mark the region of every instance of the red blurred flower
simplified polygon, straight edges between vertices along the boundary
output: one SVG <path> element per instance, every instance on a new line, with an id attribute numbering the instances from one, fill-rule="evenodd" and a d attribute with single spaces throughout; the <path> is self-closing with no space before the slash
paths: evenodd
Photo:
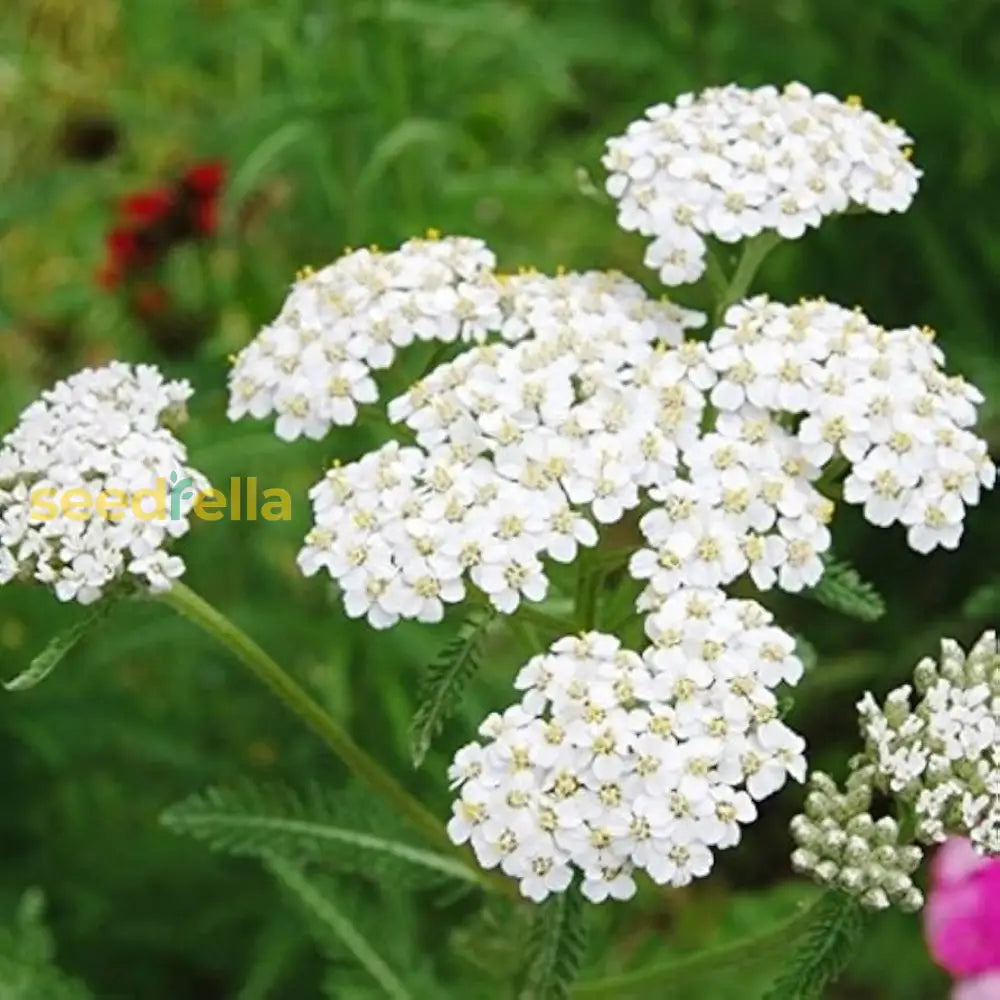
<path id="1" fill-rule="evenodd" d="M 225 163 L 220 160 L 206 160 L 194 164 L 171 184 L 139 191 L 124 198 L 119 205 L 119 223 L 106 235 L 107 259 L 96 275 L 97 283 L 107 289 L 114 289 L 128 279 L 145 276 L 178 244 L 212 236 L 218 228 L 218 197 L 226 175 Z M 130 299 L 133 308 L 142 315 L 153 315 L 166 309 L 166 293 L 160 285 L 152 284 L 158 293 L 139 289 Z"/>
<path id="2" fill-rule="evenodd" d="M 197 203 L 194 209 L 194 225 L 199 233 L 206 236 L 214 235 L 218 227 L 218 203 L 216 199 L 207 199 Z"/>
<path id="3" fill-rule="evenodd" d="M 184 175 L 182 182 L 201 198 L 213 198 L 218 195 L 224 181 L 226 172 L 225 164 L 220 160 L 207 160 L 190 167 Z"/>
<path id="4" fill-rule="evenodd" d="M 157 188 L 146 191 L 138 192 L 124 199 L 121 206 L 122 214 L 126 220 L 137 225 L 146 227 L 155 225 L 165 219 L 175 207 L 175 194 L 171 188 Z"/>
<path id="5" fill-rule="evenodd" d="M 111 259 L 121 265 L 127 265 L 136 255 L 138 248 L 138 242 L 133 231 L 124 227 L 118 226 L 113 229 L 106 235 L 105 242 Z"/>

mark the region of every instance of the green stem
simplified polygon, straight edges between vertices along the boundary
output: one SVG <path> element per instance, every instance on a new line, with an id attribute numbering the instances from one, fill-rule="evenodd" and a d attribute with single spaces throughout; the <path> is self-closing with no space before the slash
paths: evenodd
<path id="1" fill-rule="evenodd" d="M 579 608 L 579 618 L 582 629 L 590 631 L 596 627 L 598 599 L 603 583 L 605 573 L 597 567 L 593 567 L 583 591 L 581 604 Z"/>
<path id="2" fill-rule="evenodd" d="M 572 996 L 620 1000 L 633 994 L 652 995 L 656 988 L 669 988 L 673 997 L 682 995 L 678 988 L 717 974 L 751 967 L 769 958 L 786 953 L 814 922 L 826 893 L 788 918 L 761 933 L 743 938 L 733 943 L 701 951 L 694 955 L 615 976 L 580 983 L 573 989 Z"/>
<path id="3" fill-rule="evenodd" d="M 566 621 L 546 613 L 535 610 L 523 600 L 515 613 L 518 618 L 550 633 L 554 633 L 560 636 L 570 634 L 575 631 L 573 622 Z"/>
<path id="4" fill-rule="evenodd" d="M 819 480 L 815 481 L 815 488 L 828 499 L 839 500 L 841 491 L 840 482 L 844 474 L 850 467 L 849 461 L 841 455 L 837 454 L 831 459 Z"/>
<path id="5" fill-rule="evenodd" d="M 720 303 L 727 293 L 729 282 L 725 269 L 713 249 L 709 245 L 706 255 L 706 267 L 705 276 L 712 299 L 716 303 Z"/>
<path id="6" fill-rule="evenodd" d="M 729 307 L 745 297 L 759 268 L 768 254 L 781 240 L 780 234 L 767 230 L 746 241 L 741 257 L 735 271 L 721 295 L 716 293 L 715 323 L 718 325 Z M 714 291 L 717 283 L 709 277 Z M 711 266 L 712 257 L 709 261 Z"/>
<path id="7" fill-rule="evenodd" d="M 431 843 L 453 855 L 456 851 L 440 821 L 416 799 L 388 772 L 361 748 L 309 693 L 303 688 L 268 654 L 230 620 L 184 584 L 177 581 L 170 590 L 158 596 L 161 601 L 198 626 L 232 652 L 283 704 L 309 727 L 359 779 L 364 782 Z M 501 876 L 492 878 L 465 858 L 465 851 L 460 851 L 463 860 L 476 874 L 479 880 L 507 893 L 517 890 L 512 881 Z"/>

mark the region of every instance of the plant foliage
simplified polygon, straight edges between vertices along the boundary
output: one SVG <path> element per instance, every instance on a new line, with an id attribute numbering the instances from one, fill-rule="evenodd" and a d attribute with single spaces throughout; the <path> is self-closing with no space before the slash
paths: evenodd
<path id="1" fill-rule="evenodd" d="M 92 1000 L 92 994 L 84 985 L 60 971 L 55 964 L 53 939 L 43 921 L 44 911 L 44 897 L 39 889 L 30 889 L 22 896 L 13 923 L 7 927 L 0 927 L 0 996 L 5 1000 Z"/>
<path id="2" fill-rule="evenodd" d="M 24 671 L 2 685 L 9 692 L 17 692 L 29 690 L 44 680 L 79 642 L 88 633 L 108 614 L 114 605 L 116 599 L 110 595 L 100 602 L 82 619 L 70 627 L 55 635 L 35 657 Z"/>
<path id="3" fill-rule="evenodd" d="M 490 610 L 478 609 L 467 617 L 455 639 L 448 644 L 426 671 L 419 693 L 419 704 L 411 726 L 411 752 L 414 765 L 418 767 L 422 764 L 435 738 L 440 732 L 446 720 L 459 703 L 463 690 L 480 665 L 484 642 L 496 614 Z"/>
<path id="4" fill-rule="evenodd" d="M 555 894 L 538 907 L 536 918 L 531 927 L 517 1000 L 566 1000 L 569 996 L 582 962 L 586 945 L 585 904 L 578 887 L 572 887 L 566 892 Z"/>
<path id="5" fill-rule="evenodd" d="M 836 980 L 848 964 L 860 941 L 864 924 L 864 912 L 856 900 L 844 893 L 829 891 L 817 905 L 814 922 L 802 937 L 787 966 L 762 1000 L 820 1000 L 827 986 Z"/>
<path id="6" fill-rule="evenodd" d="M 370 800 L 359 801 L 351 792 L 335 794 L 314 785 L 304 796 L 286 787 L 243 782 L 231 788 L 211 787 L 172 806 L 162 815 L 162 823 L 175 832 L 190 835 L 208 844 L 212 849 L 243 856 L 278 857 L 298 862 L 317 862 L 331 870 L 355 874 L 409 888 L 420 888 L 450 879 L 471 881 L 474 877 L 468 868 L 455 860 L 410 843 L 397 820 L 372 807 Z"/>
<path id="7" fill-rule="evenodd" d="M 848 562 L 833 556 L 828 556 L 824 559 L 825 571 L 817 585 L 806 593 L 820 604 L 848 616 L 867 622 L 874 622 L 885 614 L 886 609 L 885 600 L 872 584 L 862 579 L 857 570 Z"/>
<path id="8" fill-rule="evenodd" d="M 308 924 L 321 947 L 325 947 L 328 936 L 348 951 L 380 987 L 384 995 L 395 1000 L 412 1000 L 413 996 L 396 973 L 382 957 L 377 949 L 356 927 L 353 921 L 340 909 L 330 893 L 325 892 L 307 876 L 301 867 L 287 860 L 271 857 L 266 862 L 266 867 L 297 905 L 305 912 Z"/>

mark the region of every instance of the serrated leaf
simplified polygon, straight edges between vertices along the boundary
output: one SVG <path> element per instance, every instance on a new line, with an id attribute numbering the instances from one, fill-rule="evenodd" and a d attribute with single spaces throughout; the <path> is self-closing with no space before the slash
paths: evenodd
<path id="1" fill-rule="evenodd" d="M 586 944 L 585 903 L 577 887 L 573 886 L 565 892 L 554 895 L 540 905 L 528 939 L 526 958 L 517 995 L 518 1000 L 567 1000 L 582 963 Z"/>
<path id="2" fill-rule="evenodd" d="M 465 686 L 478 668 L 484 640 L 495 617 L 495 612 L 488 610 L 477 610 L 466 619 L 457 637 L 449 643 L 426 672 L 419 691 L 419 704 L 411 725 L 411 755 L 415 768 L 423 763 L 435 737 L 439 734 L 446 720 L 458 704 Z"/>
<path id="3" fill-rule="evenodd" d="M 357 874 L 413 889 L 437 884 L 446 879 L 476 882 L 475 872 L 454 859 L 409 843 L 403 834 L 397 836 L 389 818 L 372 814 L 370 802 L 356 809 L 336 795 L 314 787 L 305 797 L 283 786 L 262 786 L 246 782 L 231 788 L 211 787 L 170 807 L 161 817 L 161 822 L 174 832 L 187 834 L 208 844 L 213 849 L 236 855 L 262 857 L 279 856 L 299 861 L 317 861 L 332 870 Z"/>
<path id="4" fill-rule="evenodd" d="M 45 899 L 40 889 L 33 888 L 23 894 L 12 927 L 0 926 L 0 997 L 7 1000 L 93 1000 L 93 996 L 84 984 L 62 972 L 55 964 L 55 946 L 44 920 Z"/>
<path id="5" fill-rule="evenodd" d="M 309 915 L 311 924 L 318 929 L 313 936 L 320 937 L 320 931 L 330 935 L 351 954 L 381 988 L 385 995 L 395 1000 L 412 1000 L 412 994 L 376 949 L 339 908 L 329 894 L 324 892 L 311 882 L 300 867 L 284 859 L 273 857 L 264 862 L 269 871 L 289 894 Z"/>
<path id="6" fill-rule="evenodd" d="M 872 584 L 862 579 L 856 569 L 847 561 L 830 556 L 824 558 L 826 566 L 823 576 L 816 586 L 803 593 L 831 609 L 866 622 L 876 621 L 884 615 L 886 609 L 884 599 Z"/>
<path id="7" fill-rule="evenodd" d="M 763 1000 L 820 1000 L 827 986 L 836 980 L 850 961 L 862 934 L 865 913 L 854 898 L 840 892 L 829 891 L 817 905 L 814 922 L 803 936 L 788 965 L 765 995 Z"/>
<path id="8" fill-rule="evenodd" d="M 44 680 L 91 629 L 108 614 L 115 602 L 115 597 L 105 596 L 86 617 L 52 638 L 42 651 L 31 662 L 27 669 L 9 681 L 3 683 L 3 688 L 9 692 L 19 692 L 29 690 Z"/>

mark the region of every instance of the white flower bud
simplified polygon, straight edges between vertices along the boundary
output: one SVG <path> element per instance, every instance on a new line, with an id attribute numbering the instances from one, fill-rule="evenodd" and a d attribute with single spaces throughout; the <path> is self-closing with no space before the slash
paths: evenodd
<path id="1" fill-rule="evenodd" d="M 886 909 L 891 905 L 889 897 L 883 889 L 879 887 L 872 887 L 862 894 L 859 899 L 860 903 L 867 908 L 875 910 L 882 910 Z"/>

